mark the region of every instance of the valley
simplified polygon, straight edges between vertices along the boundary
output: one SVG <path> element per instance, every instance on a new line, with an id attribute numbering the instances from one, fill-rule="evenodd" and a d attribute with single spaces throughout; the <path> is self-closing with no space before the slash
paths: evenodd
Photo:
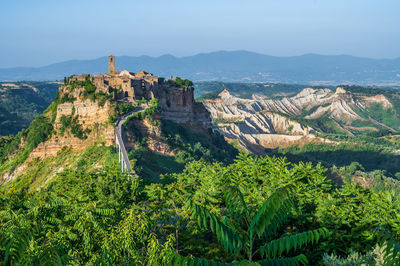
<path id="1" fill-rule="evenodd" d="M 44 261 L 54 265 L 66 258 L 73 264 L 96 264 L 109 259 L 115 264 L 126 262 L 150 265 L 169 265 L 172 261 L 183 265 L 195 256 L 206 262 L 227 261 L 247 257 L 245 238 L 220 242 L 218 234 L 229 232 L 231 238 L 240 236 L 218 219 L 228 219 L 245 227 L 245 223 L 234 219 L 240 215 L 253 219 L 264 219 L 252 214 L 267 204 L 290 205 L 270 211 L 273 218 L 283 217 L 292 229 L 290 235 L 308 244 L 293 250 L 302 254 L 295 256 L 275 254 L 271 261 L 287 260 L 290 265 L 303 261 L 314 265 L 333 258 L 333 251 L 347 257 L 366 250 L 373 260 L 386 256 L 383 252 L 371 253 L 383 245 L 373 231 L 376 224 L 384 224 L 397 235 L 399 201 L 393 196 L 400 192 L 400 172 L 399 95 L 397 91 L 349 86 L 315 87 L 249 84 L 242 88 L 235 83 L 233 93 L 226 89 L 214 91 L 211 86 L 201 100 L 195 100 L 194 85 L 190 80 L 177 77 L 166 80 L 146 72 L 116 71 L 110 56 L 109 73 L 95 75 L 83 74 L 66 77 L 56 93 L 54 101 L 24 129 L 16 134 L 0 137 L 0 188 L 1 226 L 0 233 L 6 242 L 19 247 L 11 249 L 0 241 L 0 251 L 12 254 L 11 261 Z M 210 236 L 211 231 L 198 225 L 193 215 L 220 226 L 216 239 Z M 241 244 L 239 254 L 231 253 L 225 246 L 236 242 Z M 277 233 L 267 241 L 286 241 L 286 235 Z M 244 214 L 238 204 L 244 204 L 252 213 Z M 258 250 L 253 257 L 261 262 L 264 256 Z M 280 221 L 272 220 L 271 226 L 279 226 Z M 319 250 L 317 257 L 310 252 L 315 248 Z M 248 87 L 260 88 L 252 94 Z M 350 224 L 358 224 L 356 233 Z M 18 242 L 25 237 L 29 242 Z"/>
<path id="2" fill-rule="evenodd" d="M 378 89 L 366 89 L 349 86 L 340 86 L 334 89 L 324 88 L 305 88 L 290 96 L 270 97 L 260 94 L 253 94 L 250 100 L 233 96 L 226 88 L 211 99 L 206 99 L 202 101 L 211 115 L 215 129 L 231 141 L 237 141 L 242 148 L 256 154 L 286 156 L 294 161 L 304 160 L 324 163 L 327 167 L 348 165 L 353 161 L 361 163 L 368 171 L 379 170 L 384 170 L 394 177 L 398 171 L 398 166 L 400 162 L 399 153 L 399 126 L 400 116 L 399 93 L 395 91 Z"/>
<path id="3" fill-rule="evenodd" d="M 59 82 L 30 82 L 0 82 L 0 136 L 4 136 L 17 134 L 21 130 L 28 127 L 30 123 L 36 116 L 41 114 L 54 99 L 58 90 Z"/>
<path id="4" fill-rule="evenodd" d="M 0 266 L 309 266 L 400 266 L 400 261 L 400 15 L 400 1 L 128 1 L 0 1 Z"/>

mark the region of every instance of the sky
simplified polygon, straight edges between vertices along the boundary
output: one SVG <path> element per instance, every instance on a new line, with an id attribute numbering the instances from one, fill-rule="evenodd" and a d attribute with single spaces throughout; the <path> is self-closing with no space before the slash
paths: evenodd
<path id="1" fill-rule="evenodd" d="M 373 58 L 400 58 L 400 0 L 249 0 L 245 1 L 231 0 L 120 0 L 116 1 L 104 0 L 0 0 L 0 68 L 23 66 L 32 66 L 36 67 L 73 59 L 91 59 L 112 54 L 118 56 L 125 55 L 130 56 L 171 54 L 177 56 L 185 56 L 222 50 L 247 50 L 275 56 L 290 56 L 311 53 L 334 55 L 343 54 Z"/>

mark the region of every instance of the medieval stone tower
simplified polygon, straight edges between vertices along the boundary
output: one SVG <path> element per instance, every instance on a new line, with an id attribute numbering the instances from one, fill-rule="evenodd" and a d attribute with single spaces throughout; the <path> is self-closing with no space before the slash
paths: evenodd
<path id="1" fill-rule="evenodd" d="M 109 74 L 115 74 L 115 56 L 112 56 L 112 55 L 108 57 L 108 64 L 109 70 Z"/>

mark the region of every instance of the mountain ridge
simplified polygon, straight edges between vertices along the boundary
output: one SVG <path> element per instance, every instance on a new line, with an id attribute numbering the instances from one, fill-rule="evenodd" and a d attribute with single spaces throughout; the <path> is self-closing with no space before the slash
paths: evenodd
<path id="1" fill-rule="evenodd" d="M 388 59 L 378 59 L 359 57 L 348 55 L 322 55 L 309 53 L 303 55 L 286 57 L 266 55 L 248 51 L 243 50 L 239 51 L 219 51 L 179 57 L 169 54 L 162 55 L 157 57 L 147 56 L 118 56 L 117 61 L 121 69 L 131 69 L 136 71 L 147 69 L 160 76 L 174 76 L 181 75 L 196 81 L 212 80 L 225 81 L 266 82 L 299 83 L 328 85 L 349 84 L 372 85 L 400 85 L 400 58 Z M 0 68 L 0 80 L 61 80 L 64 76 L 79 73 L 87 73 L 94 74 L 106 72 L 107 56 L 86 60 L 70 60 L 39 67 L 26 67 Z"/>

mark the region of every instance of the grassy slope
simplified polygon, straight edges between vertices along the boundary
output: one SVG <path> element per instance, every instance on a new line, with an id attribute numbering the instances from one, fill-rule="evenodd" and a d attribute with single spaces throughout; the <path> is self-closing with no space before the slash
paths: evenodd
<path id="1" fill-rule="evenodd" d="M 118 159 L 113 147 L 107 147 L 100 144 L 91 146 L 84 151 L 73 151 L 70 147 L 66 147 L 59 151 L 56 156 L 50 157 L 43 160 L 36 158 L 28 162 L 24 174 L 12 182 L 4 185 L 4 189 L 18 190 L 29 187 L 29 191 L 35 191 L 44 186 L 59 172 L 67 168 L 85 171 L 97 168 L 100 168 L 108 164 L 116 164 Z"/>

